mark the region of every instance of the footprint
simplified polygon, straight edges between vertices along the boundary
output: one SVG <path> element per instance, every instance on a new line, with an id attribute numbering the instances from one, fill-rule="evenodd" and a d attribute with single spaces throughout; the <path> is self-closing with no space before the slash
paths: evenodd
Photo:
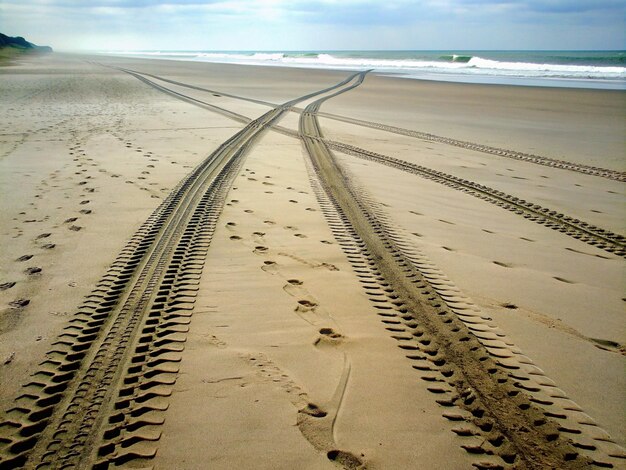
<path id="1" fill-rule="evenodd" d="M 232 240 L 240 240 L 243 238 L 237 235 L 233 235 L 229 237 L 231 241 Z"/>
<path id="2" fill-rule="evenodd" d="M 298 201 L 296 200 L 289 200 L 290 203 L 298 203 Z"/>
<path id="3" fill-rule="evenodd" d="M 608 351 L 615 352 L 619 352 L 624 353 L 625 349 L 621 344 L 611 340 L 607 340 L 599 338 L 591 338 L 591 337 L 587 339 L 589 339 L 597 348 Z"/>
<path id="4" fill-rule="evenodd" d="M 300 413 L 303 413 L 316 418 L 322 418 L 327 416 L 327 412 L 323 411 L 320 407 L 312 403 L 308 403 L 305 407 L 299 410 Z"/>
<path id="5" fill-rule="evenodd" d="M 84 205 L 90 203 L 90 200 L 84 200 L 80 202 L 80 205 Z"/>
<path id="6" fill-rule="evenodd" d="M 252 213 L 255 211 L 248 209 L 244 210 L 245 213 Z"/>
<path id="7" fill-rule="evenodd" d="M 0 291 L 6 290 L 12 288 L 16 283 L 11 281 L 9 282 L 0 283 Z"/>
<path id="8" fill-rule="evenodd" d="M 264 246 L 256 246 L 253 252 L 258 254 L 259 253 L 264 253 L 268 251 L 268 248 Z"/>
<path id="9" fill-rule="evenodd" d="M 213 345 L 221 349 L 225 348 L 229 345 L 223 341 L 216 336 L 214 335 L 208 335 L 207 338 L 209 344 Z"/>
<path id="10" fill-rule="evenodd" d="M 28 267 L 24 272 L 28 275 L 33 275 L 38 274 L 42 272 L 42 269 L 39 267 Z"/>
<path id="11" fill-rule="evenodd" d="M 266 234 L 264 232 L 256 231 L 252 233 L 254 234 L 253 235 L 258 237 L 262 237 Z"/>
<path id="12" fill-rule="evenodd" d="M 303 320 L 311 325 L 318 325 L 322 320 L 322 319 L 317 311 L 318 304 L 309 297 L 309 299 L 302 299 L 298 300 L 294 312 Z M 304 293 L 306 293 L 303 288 L 296 285 L 286 284 L 283 288 L 287 293 L 293 296 L 300 296 Z"/>
<path id="13" fill-rule="evenodd" d="M 23 255 L 16 259 L 16 261 L 21 262 L 23 262 L 29 260 L 34 256 L 32 255 Z"/>
<path id="14" fill-rule="evenodd" d="M 311 211 L 317 211 L 317 209 L 309 207 L 304 210 Z"/>
<path id="15" fill-rule="evenodd" d="M 88 209 L 87 209 L 80 210 L 80 213 L 83 214 L 91 214 L 92 212 L 93 211 Z"/>
<path id="16" fill-rule="evenodd" d="M 569 284 L 576 284 L 576 282 L 574 281 L 569 280 L 564 278 L 558 277 L 555 276 L 554 279 L 561 282 Z"/>
<path id="17" fill-rule="evenodd" d="M 307 294 L 307 291 L 302 287 L 303 282 L 297 279 L 289 279 L 285 285 L 283 286 L 283 290 L 288 294 L 294 297 L 301 297 Z M 307 305 L 301 304 L 299 302 L 299 306 L 307 307 Z M 295 309 L 298 311 L 298 308 Z"/>
<path id="18" fill-rule="evenodd" d="M 332 328 L 328 327 L 324 327 L 319 329 L 319 335 L 314 342 L 314 346 L 329 345 L 336 345 L 342 342 L 344 338 L 344 336 L 337 332 Z"/>
<path id="19" fill-rule="evenodd" d="M 293 235 L 296 237 L 301 238 L 308 238 L 307 236 L 303 234 L 298 233 Z"/>
<path id="20" fill-rule="evenodd" d="M 261 268 L 262 270 L 271 274 L 275 274 L 277 271 L 277 265 L 276 261 L 266 260 Z"/>
<path id="21" fill-rule="evenodd" d="M 29 299 L 20 298 L 13 301 L 9 302 L 9 306 L 13 307 L 14 308 L 21 308 L 26 306 L 30 303 Z"/>
<path id="22" fill-rule="evenodd" d="M 277 223 L 271 220 L 265 220 L 264 223 L 268 225 L 274 225 Z"/>
<path id="23" fill-rule="evenodd" d="M 504 308 L 513 310 L 518 309 L 518 306 L 512 303 L 508 302 L 503 302 L 505 303 L 500 304 L 500 306 L 504 307 Z"/>
<path id="24" fill-rule="evenodd" d="M 72 217 L 67 219 L 63 222 L 66 223 L 70 223 L 75 221 L 79 218 L 75 217 Z"/>
<path id="25" fill-rule="evenodd" d="M 443 249 L 448 251 L 453 252 L 458 251 L 455 249 L 450 247 L 444 246 L 442 246 Z"/>
<path id="26" fill-rule="evenodd" d="M 52 235 L 50 234 L 52 233 L 43 233 L 39 235 L 36 238 L 36 239 L 40 239 L 47 238 Z"/>
<path id="27" fill-rule="evenodd" d="M 79 231 L 84 227 L 73 225 L 67 228 L 70 230 L 75 231 Z"/>
<path id="28" fill-rule="evenodd" d="M 324 244 L 330 245 L 334 243 L 333 242 L 328 240 L 321 240 L 320 242 Z"/>

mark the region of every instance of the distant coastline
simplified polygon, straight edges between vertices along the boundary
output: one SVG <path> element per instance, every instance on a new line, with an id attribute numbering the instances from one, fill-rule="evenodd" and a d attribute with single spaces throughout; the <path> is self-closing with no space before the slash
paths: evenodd
<path id="1" fill-rule="evenodd" d="M 435 51 L 106 51 L 105 54 L 158 59 L 227 63 L 237 64 L 350 70 L 367 68 L 381 74 L 392 74 L 406 78 L 473 83 L 609 89 L 626 89 L 626 51 L 462 51 L 439 50 Z"/>
<path id="2" fill-rule="evenodd" d="M 19 36 L 17 37 L 11 37 L 4 34 L 0 33 L 0 63 L 6 63 L 24 54 L 45 54 L 53 52 L 53 49 L 49 46 L 40 46 L 30 42 L 24 38 Z"/>

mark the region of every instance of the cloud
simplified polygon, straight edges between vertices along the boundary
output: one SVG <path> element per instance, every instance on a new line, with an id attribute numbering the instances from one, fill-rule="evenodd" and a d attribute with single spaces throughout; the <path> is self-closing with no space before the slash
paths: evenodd
<path id="1" fill-rule="evenodd" d="M 325 49 L 388 48 L 398 49 L 485 48 L 623 48 L 626 4 L 623 0 L 93 0 L 0 0 L 0 31 L 8 34 L 29 36 L 34 41 L 63 48 L 75 47 L 105 49 L 121 48 L 164 49 Z"/>

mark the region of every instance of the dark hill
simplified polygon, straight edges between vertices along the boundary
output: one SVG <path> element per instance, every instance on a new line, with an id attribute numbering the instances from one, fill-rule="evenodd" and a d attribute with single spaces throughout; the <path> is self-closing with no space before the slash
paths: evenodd
<path id="1" fill-rule="evenodd" d="M 48 46 L 38 46 L 25 40 L 23 37 L 11 37 L 0 33 L 0 49 L 3 48 L 9 47 L 26 51 L 39 52 L 52 52 L 52 48 Z"/>

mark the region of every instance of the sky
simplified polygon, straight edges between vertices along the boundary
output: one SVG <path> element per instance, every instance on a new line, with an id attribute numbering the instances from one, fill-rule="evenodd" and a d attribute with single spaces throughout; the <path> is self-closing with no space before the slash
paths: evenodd
<path id="1" fill-rule="evenodd" d="M 92 0 L 0 0 L 0 32 L 12 36 L 22 36 L 39 45 L 49 45 L 58 50 L 335 50 L 506 50 L 512 49 L 583 50 L 626 49 L 626 0 Z"/>

